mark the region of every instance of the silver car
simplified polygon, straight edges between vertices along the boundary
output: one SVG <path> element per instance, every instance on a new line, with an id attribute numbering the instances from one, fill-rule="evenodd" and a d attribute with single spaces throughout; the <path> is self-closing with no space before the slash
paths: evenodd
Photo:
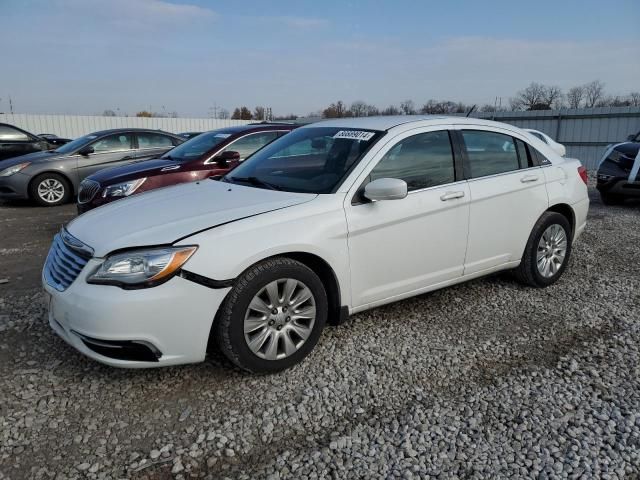
<path id="1" fill-rule="evenodd" d="M 99 170 L 159 156 L 185 140 L 181 137 L 164 131 L 141 129 L 115 129 L 95 132 L 72 141 L 54 150 L 31 153 L 0 162 L 0 199 L 30 199 L 44 206 L 54 206 L 68 202 L 77 191 L 78 186 L 83 179 Z"/>

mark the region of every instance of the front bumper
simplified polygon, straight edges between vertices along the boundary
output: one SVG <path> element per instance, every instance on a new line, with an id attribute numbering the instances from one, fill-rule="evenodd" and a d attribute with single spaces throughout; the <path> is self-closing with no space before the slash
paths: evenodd
<path id="1" fill-rule="evenodd" d="M 101 263 L 93 258 L 87 264 L 73 283 L 64 291 L 60 292 L 49 286 L 43 276 L 43 284 L 49 298 L 49 323 L 53 330 L 68 343 L 82 353 L 99 362 L 116 367 L 143 368 L 200 362 L 205 359 L 210 330 L 216 313 L 230 288 L 212 289 L 176 276 L 160 286 L 137 290 L 124 290 L 118 287 L 105 285 L 93 285 L 86 283 L 86 276 Z M 141 346 L 154 353 L 154 357 L 132 356 L 133 351 L 145 351 Z M 111 349 L 125 345 L 123 350 Z"/>
<path id="2" fill-rule="evenodd" d="M 19 172 L 7 177 L 0 177 L 0 198 L 5 199 L 28 199 L 29 195 L 28 190 L 31 177 Z"/>

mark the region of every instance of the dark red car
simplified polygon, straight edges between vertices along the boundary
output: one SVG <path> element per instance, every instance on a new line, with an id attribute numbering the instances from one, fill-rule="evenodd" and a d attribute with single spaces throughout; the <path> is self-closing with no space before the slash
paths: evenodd
<path id="1" fill-rule="evenodd" d="M 225 128 L 203 133 L 174 148 L 158 158 L 98 171 L 81 182 L 78 191 L 77 207 L 80 214 L 99 206 L 128 196 L 166 186 L 198 180 L 213 176 L 225 174 L 254 152 L 298 126 L 289 124 L 271 124 L 259 123 Z"/>

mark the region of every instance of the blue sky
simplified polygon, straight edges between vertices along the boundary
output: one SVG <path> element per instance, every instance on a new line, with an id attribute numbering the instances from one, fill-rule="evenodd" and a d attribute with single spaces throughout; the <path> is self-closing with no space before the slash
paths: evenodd
<path id="1" fill-rule="evenodd" d="M 92 114 L 111 109 L 130 114 L 143 109 L 176 111 L 182 116 L 207 116 L 210 107 L 271 106 L 275 114 L 308 114 L 340 99 L 348 103 L 359 99 L 384 107 L 411 98 L 419 105 L 431 98 L 458 100 L 470 103 L 492 103 L 497 95 L 504 101 L 532 81 L 556 85 L 564 89 L 596 79 L 602 80 L 611 95 L 640 90 L 640 4 L 637 0 L 516 2 L 512 1 L 392 1 L 284 0 L 280 1 L 76 0 L 0 0 L 0 42 L 4 47 L 0 79 L 0 111 L 8 111 L 8 96 L 12 97 L 17 113 L 73 113 Z"/>

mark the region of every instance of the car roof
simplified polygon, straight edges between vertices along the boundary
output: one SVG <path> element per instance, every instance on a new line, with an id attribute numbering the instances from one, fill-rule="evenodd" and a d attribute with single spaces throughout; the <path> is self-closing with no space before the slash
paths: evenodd
<path id="1" fill-rule="evenodd" d="M 157 129 L 133 128 L 118 128 L 116 129 L 110 129 L 93 132 L 86 135 L 102 136 L 109 134 L 130 132 L 137 133 L 159 133 L 173 136 L 177 137 L 177 135 L 172 133 Z"/>
<path id="2" fill-rule="evenodd" d="M 235 126 L 212 130 L 221 133 L 227 133 L 232 134 L 245 132 L 251 130 L 277 130 L 290 129 L 296 128 L 299 126 L 295 124 L 281 124 L 275 123 L 271 124 L 263 123 L 254 123 L 250 124 L 240 125 Z"/>
<path id="3" fill-rule="evenodd" d="M 471 117 L 453 116 L 423 115 L 401 115 L 397 116 L 382 116 L 341 118 L 326 120 L 303 126 L 300 128 L 328 127 L 351 128 L 359 128 L 382 131 L 386 131 L 399 126 L 408 126 L 415 123 L 419 126 L 440 125 L 444 124 L 455 125 L 478 125 L 492 127 L 497 127 L 512 130 L 517 130 L 517 127 L 503 123 Z"/>

